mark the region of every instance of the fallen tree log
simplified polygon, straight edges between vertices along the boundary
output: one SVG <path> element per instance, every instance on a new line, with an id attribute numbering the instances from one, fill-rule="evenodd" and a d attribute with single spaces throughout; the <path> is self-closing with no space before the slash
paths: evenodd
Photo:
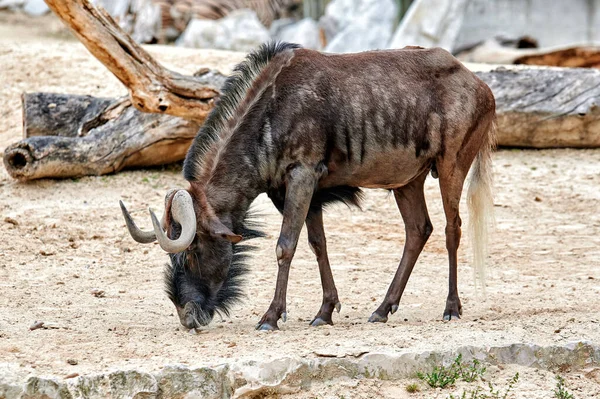
<path id="1" fill-rule="evenodd" d="M 21 101 L 23 113 L 23 138 L 38 136 L 54 136 L 75 137 L 84 135 L 83 130 L 87 125 L 87 121 L 93 122 L 116 99 L 104 98 L 98 98 L 90 96 L 69 95 L 54 93 L 24 93 L 21 97 Z"/>
<path id="2" fill-rule="evenodd" d="M 506 45 L 498 38 L 494 38 L 463 50 L 456 51 L 456 57 L 463 62 L 495 64 L 510 65 L 509 64 L 547 66 L 579 68 L 600 68 L 600 47 L 587 45 L 585 44 L 543 48 L 533 48 L 521 47 L 517 48 Z M 528 39 L 523 37 L 521 40 Z M 520 43 L 516 42 L 513 45 Z"/>
<path id="3" fill-rule="evenodd" d="M 127 168 L 168 164 L 183 159 L 192 140 L 200 127 L 200 123 L 168 115 L 144 113 L 134 108 L 128 98 L 114 99 L 98 99 L 87 96 L 73 96 L 42 93 L 24 95 L 24 133 L 26 138 L 10 146 L 5 150 L 4 163 L 7 170 L 14 179 L 27 180 L 50 177 L 61 178 L 112 173 Z M 72 118 L 68 113 L 69 106 L 75 111 Z"/>
<path id="4" fill-rule="evenodd" d="M 568 147 L 581 148 L 600 148 L 600 111 L 597 104 L 600 97 L 600 71 L 596 69 L 529 67 L 501 67 L 493 70 L 478 72 L 478 76 L 490 86 L 496 99 L 498 122 L 498 145 L 509 147 L 552 148 Z"/>

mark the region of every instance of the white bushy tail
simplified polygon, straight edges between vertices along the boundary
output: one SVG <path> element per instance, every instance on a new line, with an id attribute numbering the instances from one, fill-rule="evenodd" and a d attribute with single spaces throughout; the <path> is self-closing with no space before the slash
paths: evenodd
<path id="1" fill-rule="evenodd" d="M 485 296 L 486 280 L 486 266 L 485 261 L 488 254 L 488 227 L 493 226 L 495 221 L 494 218 L 492 161 L 492 153 L 496 143 L 495 132 L 495 122 L 491 127 L 487 137 L 487 142 L 483 145 L 478 154 L 472 167 L 470 181 L 467 196 L 467 202 L 469 214 L 469 233 L 473 255 L 473 261 L 475 284 L 476 288 L 480 285 Z"/>

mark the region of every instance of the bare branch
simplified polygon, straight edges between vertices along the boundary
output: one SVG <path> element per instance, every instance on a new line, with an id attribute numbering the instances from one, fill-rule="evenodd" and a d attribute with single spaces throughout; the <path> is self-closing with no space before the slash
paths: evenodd
<path id="1" fill-rule="evenodd" d="M 162 113 L 202 122 L 212 108 L 212 103 L 219 94 L 219 89 L 206 84 L 191 76 L 186 76 L 164 68 L 126 33 L 118 25 L 104 9 L 96 7 L 87 0 L 45 0 L 50 9 L 70 28 L 85 47 L 117 77 L 129 90 L 133 105 L 141 111 L 153 113 Z"/>

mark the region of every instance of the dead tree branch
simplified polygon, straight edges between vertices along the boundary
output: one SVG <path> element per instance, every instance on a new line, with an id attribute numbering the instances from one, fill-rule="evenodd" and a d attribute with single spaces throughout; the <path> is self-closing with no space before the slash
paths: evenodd
<path id="1" fill-rule="evenodd" d="M 207 85 L 194 77 L 182 75 L 164 68 L 128 35 L 124 32 L 106 11 L 93 5 L 87 0 L 45 0 L 51 10 L 67 25 L 86 48 L 101 62 L 129 89 L 132 103 L 135 107 L 144 112 L 167 114 L 199 122 L 203 121 L 212 107 L 212 102 L 219 94 L 219 88 Z"/>

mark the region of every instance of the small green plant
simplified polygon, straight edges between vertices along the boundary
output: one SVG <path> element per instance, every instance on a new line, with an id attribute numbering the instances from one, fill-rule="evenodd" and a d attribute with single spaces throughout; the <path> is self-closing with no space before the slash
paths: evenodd
<path id="1" fill-rule="evenodd" d="M 411 383 L 406 386 L 406 391 L 410 393 L 415 393 L 420 391 L 420 389 L 419 385 L 415 383 Z"/>
<path id="2" fill-rule="evenodd" d="M 454 385 L 457 380 L 461 380 L 467 382 L 472 382 L 481 377 L 485 373 L 486 368 L 482 366 L 479 361 L 475 359 L 469 364 L 462 362 L 462 354 L 459 354 L 452 364 L 448 367 L 440 366 L 441 367 L 435 366 L 431 372 L 427 373 L 418 372 L 417 377 L 426 382 L 431 388 L 444 388 L 448 386 Z"/>
<path id="3" fill-rule="evenodd" d="M 490 382 L 489 381 L 488 386 L 489 392 L 485 392 L 482 387 L 476 387 L 474 390 L 464 391 L 461 396 L 448 395 L 448 399 L 506 399 L 516 383 L 517 383 L 519 378 L 519 374 L 517 373 L 509 380 L 507 389 L 503 393 Z"/>
<path id="4" fill-rule="evenodd" d="M 460 365 L 460 369 L 461 379 L 466 382 L 473 382 L 477 379 L 482 377 L 486 370 L 486 367 L 482 366 L 478 359 L 473 359 L 471 364 L 467 365 L 460 363 L 461 355 L 457 359 Z"/>
<path id="5" fill-rule="evenodd" d="M 556 387 L 554 391 L 554 397 L 558 399 L 574 399 L 574 398 L 573 394 L 569 393 L 566 388 L 564 378 L 559 375 L 555 375 L 557 381 L 556 386 Z"/>
<path id="6" fill-rule="evenodd" d="M 458 374 L 454 368 L 454 364 L 449 367 L 439 366 L 434 366 L 433 370 L 429 373 L 425 373 L 417 372 L 417 377 L 422 380 L 426 382 L 430 387 L 435 388 L 445 388 L 446 386 L 450 386 L 454 384 L 458 378 Z"/>

